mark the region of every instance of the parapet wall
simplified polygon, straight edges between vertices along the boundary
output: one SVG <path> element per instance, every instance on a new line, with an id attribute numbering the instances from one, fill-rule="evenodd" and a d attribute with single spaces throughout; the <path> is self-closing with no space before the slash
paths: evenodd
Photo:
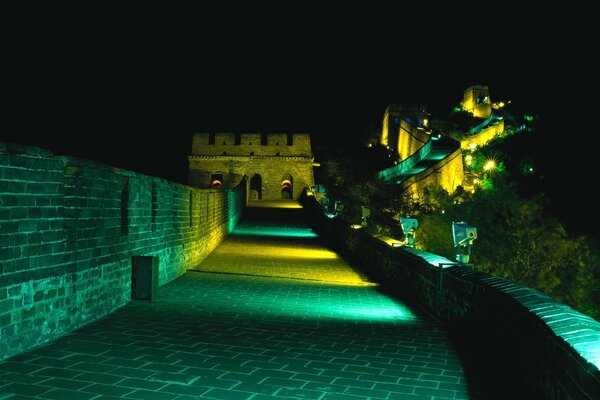
<path id="1" fill-rule="evenodd" d="M 390 289 L 447 325 L 464 358 L 465 363 L 482 389 L 481 398 L 510 398 L 563 400 L 570 399 L 592 400 L 600 398 L 600 323 L 533 289 L 462 266 L 446 268 L 441 275 L 438 266 L 426 260 L 436 255 L 393 247 L 361 230 L 353 229 L 341 219 L 325 217 L 314 197 L 308 197 L 305 202 L 305 208 L 312 225 L 335 249 L 356 262 Z"/>
<path id="2" fill-rule="evenodd" d="M 159 286 L 167 283 L 202 261 L 236 225 L 245 206 L 245 182 L 235 189 L 198 189 L 89 161 L 55 155 L 44 149 L 0 143 L 0 360 L 43 344 L 105 315 L 131 301 L 132 256 L 159 256 Z"/>
<path id="3" fill-rule="evenodd" d="M 430 135 L 427 134 L 425 130 L 419 128 L 403 120 L 400 120 L 397 149 L 398 149 L 399 158 L 401 161 L 406 159 L 416 152 L 430 140 Z"/>
<path id="4" fill-rule="evenodd" d="M 499 120 L 497 123 L 489 126 L 478 133 L 461 140 L 461 149 L 466 150 L 472 148 L 472 146 L 480 147 L 486 145 L 490 141 L 496 138 L 496 137 L 504 132 L 504 120 Z"/>
<path id="5" fill-rule="evenodd" d="M 415 196 L 419 197 L 428 186 L 440 186 L 449 193 L 453 193 L 459 185 L 461 185 L 464 179 L 464 173 L 462 156 L 462 152 L 457 141 L 457 148 L 452 152 L 426 170 L 412 176 L 407 179 L 402 183 L 403 187 L 409 188 Z"/>

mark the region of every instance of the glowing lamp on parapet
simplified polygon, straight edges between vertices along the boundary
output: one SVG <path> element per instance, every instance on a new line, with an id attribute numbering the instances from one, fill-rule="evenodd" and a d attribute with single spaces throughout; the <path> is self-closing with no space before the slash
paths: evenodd
<path id="1" fill-rule="evenodd" d="M 417 218 L 408 218 L 400 217 L 400 223 L 405 234 L 406 238 L 405 245 L 409 247 L 415 247 L 414 243 L 415 237 L 415 232 L 419 225 Z"/>
<path id="2" fill-rule="evenodd" d="M 491 171 L 495 169 L 496 169 L 496 161 L 492 159 L 488 159 L 482 168 L 486 171 Z"/>
<path id="3" fill-rule="evenodd" d="M 470 225 L 465 222 L 452 222 L 452 228 L 454 244 L 457 251 L 456 260 L 460 263 L 468 263 L 472 250 L 473 241 L 477 238 L 477 231 L 475 227 Z"/>
<path id="4" fill-rule="evenodd" d="M 369 217 L 370 219 L 371 213 L 370 209 L 364 206 L 361 206 L 361 212 L 362 220 L 361 225 L 363 226 L 367 226 L 368 221 Z"/>

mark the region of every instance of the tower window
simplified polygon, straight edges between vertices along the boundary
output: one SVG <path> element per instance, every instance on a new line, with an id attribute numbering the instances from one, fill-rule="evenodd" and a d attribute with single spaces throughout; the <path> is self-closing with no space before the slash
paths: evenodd
<path id="1" fill-rule="evenodd" d="M 210 182 L 210 186 L 217 186 L 219 187 L 223 185 L 223 175 L 222 173 L 218 173 L 216 174 L 211 174 Z"/>

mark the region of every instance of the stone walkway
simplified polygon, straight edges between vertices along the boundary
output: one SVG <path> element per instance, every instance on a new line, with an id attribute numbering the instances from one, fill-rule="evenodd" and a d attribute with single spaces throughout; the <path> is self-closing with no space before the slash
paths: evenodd
<path id="1" fill-rule="evenodd" d="M 116 312 L 44 347 L 12 358 L 0 364 L 0 399 L 199 399 L 356 399 L 469 399 L 464 371 L 442 328 L 418 315 L 406 305 L 383 294 L 377 286 L 320 243 L 319 239 L 303 222 L 301 209 L 249 208 L 239 228 L 196 269 L 161 287 L 155 302 L 134 301 Z"/>

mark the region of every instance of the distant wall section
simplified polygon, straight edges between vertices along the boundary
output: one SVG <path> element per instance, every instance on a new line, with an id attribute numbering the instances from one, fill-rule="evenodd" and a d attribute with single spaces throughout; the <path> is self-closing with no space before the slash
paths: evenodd
<path id="1" fill-rule="evenodd" d="M 483 129 L 478 133 L 461 140 L 461 148 L 465 150 L 483 146 L 504 132 L 504 120 L 502 119 L 497 122 L 497 123 L 489 125 L 489 126 Z"/>
<path id="2" fill-rule="evenodd" d="M 419 128 L 425 128 L 428 124 L 429 114 L 425 105 L 413 106 L 406 106 L 395 104 L 391 104 L 386 107 L 384 112 L 382 124 L 382 130 L 380 139 L 380 143 L 394 151 L 402 151 L 403 157 L 401 156 L 402 161 L 406 158 L 408 150 L 400 148 L 400 140 L 406 141 L 406 138 L 401 138 L 402 134 L 401 130 L 410 131 L 412 127 Z"/>
<path id="3" fill-rule="evenodd" d="M 423 129 L 407 122 L 403 120 L 400 120 L 398 140 L 397 147 L 400 161 L 407 159 L 409 157 L 421 149 L 430 139 L 430 135 Z"/>
<path id="4" fill-rule="evenodd" d="M 464 180 L 464 173 L 461 148 L 457 148 L 445 158 L 439 161 L 432 167 L 422 172 L 412 176 L 402 183 L 403 186 L 409 188 L 415 197 L 420 197 L 427 186 L 440 186 L 449 193 L 453 193 Z"/>

